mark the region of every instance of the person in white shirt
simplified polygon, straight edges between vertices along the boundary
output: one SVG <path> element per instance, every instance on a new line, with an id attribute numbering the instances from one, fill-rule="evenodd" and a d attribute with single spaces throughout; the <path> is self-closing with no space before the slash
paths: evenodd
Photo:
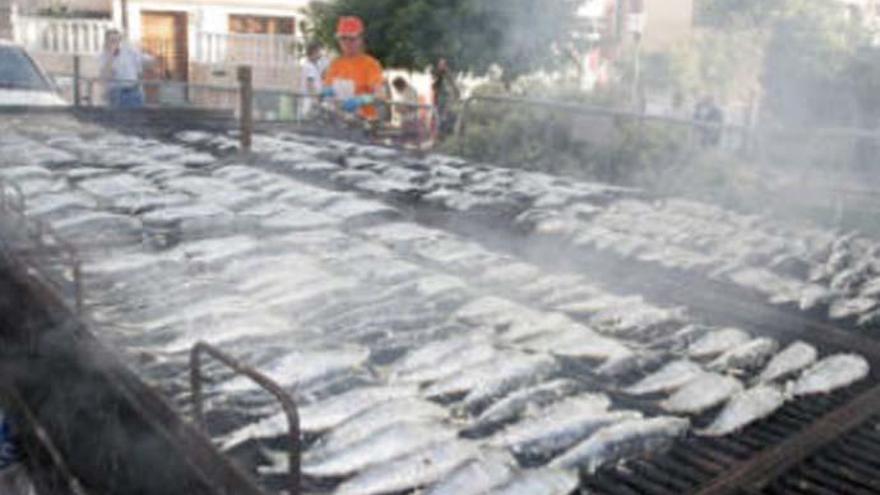
<path id="1" fill-rule="evenodd" d="M 155 60 L 151 57 L 123 42 L 120 31 L 112 29 L 106 31 L 104 49 L 100 56 L 100 76 L 106 91 L 106 100 L 111 107 L 120 108 L 136 108 L 144 105 L 144 96 L 140 81 L 145 67 L 152 65 Z"/>
<path id="2" fill-rule="evenodd" d="M 302 68 L 301 75 L 301 92 L 306 93 L 307 97 L 301 99 L 300 110 L 300 117 L 304 118 L 311 112 L 315 105 L 319 96 L 323 90 L 323 83 L 324 75 L 330 62 L 324 55 L 323 46 L 318 42 L 311 42 L 307 48 L 307 58 Z"/>

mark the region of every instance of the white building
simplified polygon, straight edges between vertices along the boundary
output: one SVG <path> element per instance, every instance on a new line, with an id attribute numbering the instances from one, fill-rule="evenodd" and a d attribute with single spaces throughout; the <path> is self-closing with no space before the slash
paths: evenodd
<path id="1" fill-rule="evenodd" d="M 11 0 L 14 4 L 11 22 L 14 39 L 23 44 L 52 70 L 64 73 L 73 54 L 93 58 L 101 50 L 104 33 L 111 28 L 122 29 L 125 25 L 129 40 L 157 58 L 159 62 L 155 77 L 164 80 L 219 84 L 227 83 L 234 78 L 234 66 L 244 64 L 253 66 L 257 83 L 266 86 L 288 87 L 294 79 L 303 45 L 301 24 L 305 17 L 303 10 L 309 0 Z M 74 16 L 53 17 L 45 15 L 48 10 L 68 12 Z"/>

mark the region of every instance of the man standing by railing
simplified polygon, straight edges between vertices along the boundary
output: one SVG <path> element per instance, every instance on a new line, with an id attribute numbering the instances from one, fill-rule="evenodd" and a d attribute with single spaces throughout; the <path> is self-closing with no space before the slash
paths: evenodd
<path id="1" fill-rule="evenodd" d="M 104 49 L 100 56 L 100 78 L 105 90 L 106 100 L 111 107 L 118 108 L 138 108 L 144 106 L 144 96 L 140 81 L 145 67 L 153 64 L 155 60 L 151 57 L 123 42 L 121 32 L 112 28 L 106 32 Z"/>
<path id="2" fill-rule="evenodd" d="M 300 88 L 301 92 L 307 95 L 300 103 L 300 118 L 307 117 L 312 110 L 316 99 L 323 92 L 323 79 L 330 62 L 323 54 L 323 46 L 320 42 L 314 41 L 308 44 L 306 53 L 307 57 L 301 69 L 301 81 Z"/>
<path id="3" fill-rule="evenodd" d="M 365 119 L 374 120 L 378 118 L 378 113 L 373 103 L 375 98 L 385 99 L 383 80 L 383 69 L 379 61 L 365 53 L 364 24 L 360 18 L 351 16 L 339 18 L 336 35 L 340 46 L 341 56 L 332 62 L 325 75 L 325 85 L 324 96 L 331 96 L 341 101 L 343 110 L 354 113 L 358 112 Z"/>

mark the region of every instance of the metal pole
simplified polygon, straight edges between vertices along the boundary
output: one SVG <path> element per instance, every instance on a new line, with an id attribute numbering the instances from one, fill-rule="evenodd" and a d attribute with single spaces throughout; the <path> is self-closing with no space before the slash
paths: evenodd
<path id="1" fill-rule="evenodd" d="M 289 473 L 289 495 L 299 495 L 301 482 L 301 457 L 300 424 L 299 414 L 297 405 L 293 398 L 278 384 L 255 369 L 242 363 L 205 342 L 199 342 L 192 349 L 190 355 L 190 380 L 194 405 L 194 416 L 197 426 L 204 431 L 204 415 L 201 364 L 201 354 L 205 353 L 217 360 L 237 373 L 249 378 L 266 391 L 272 395 L 280 402 L 288 423 Z"/>
<path id="2" fill-rule="evenodd" d="M 637 113 L 643 113 L 644 109 L 642 107 L 640 85 L 641 87 L 641 40 L 642 38 L 640 33 L 635 33 L 635 45 L 634 68 L 632 95 L 632 99 Z"/>
<path id="3" fill-rule="evenodd" d="M 470 104 L 471 104 L 472 98 L 466 98 L 462 103 L 461 113 L 458 118 L 454 131 L 455 136 L 458 142 L 459 154 L 463 155 L 465 150 L 463 138 Z M 439 117 L 439 110 L 438 115 Z"/>
<path id="4" fill-rule="evenodd" d="M 125 38 L 130 40 L 129 34 L 129 28 L 128 5 L 128 0 L 121 0 L 121 18 L 122 28 L 125 34 Z"/>
<path id="5" fill-rule="evenodd" d="M 242 151 L 246 152 L 251 151 L 253 127 L 253 74 L 251 66 L 239 66 L 237 75 L 240 86 L 240 141 Z"/>
<path id="6" fill-rule="evenodd" d="M 81 98 L 80 91 L 81 67 L 81 59 L 80 55 L 74 55 L 73 62 L 73 102 L 75 107 L 79 107 Z"/>

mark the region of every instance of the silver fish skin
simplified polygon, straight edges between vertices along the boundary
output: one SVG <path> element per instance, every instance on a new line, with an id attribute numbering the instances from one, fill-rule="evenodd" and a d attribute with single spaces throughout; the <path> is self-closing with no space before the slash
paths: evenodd
<path id="1" fill-rule="evenodd" d="M 390 366 L 390 375 L 394 377 L 405 376 L 413 373 L 421 369 L 433 367 L 449 356 L 455 355 L 465 349 L 470 348 L 479 343 L 484 343 L 486 339 L 480 337 L 467 336 L 463 337 L 458 337 L 429 343 L 414 350 Z"/>
<path id="2" fill-rule="evenodd" d="M 387 386 L 364 387 L 358 388 L 299 409 L 301 431 L 309 433 L 316 433 L 331 429 L 358 414 L 378 404 L 394 399 L 417 396 L 419 388 L 414 385 L 391 385 Z"/>
<path id="3" fill-rule="evenodd" d="M 306 352 L 292 352 L 273 362 L 261 368 L 262 373 L 283 385 L 288 386 L 295 386 L 300 389 L 307 388 L 312 384 L 328 377 L 340 374 L 346 371 L 364 366 L 369 356 L 369 350 L 358 348 L 345 348 L 333 350 Z M 254 389 L 258 387 L 252 380 L 241 377 L 221 384 L 221 390 L 226 393 L 230 393 Z"/>
<path id="4" fill-rule="evenodd" d="M 423 495 L 481 495 L 487 492 L 493 487 L 504 484 L 513 478 L 516 473 L 516 462 L 507 451 L 490 451 L 479 458 L 467 462 L 457 468 L 443 479 L 435 484 L 425 491 Z"/>
<path id="5" fill-rule="evenodd" d="M 392 377 L 393 382 L 406 383 L 414 383 L 425 384 L 455 376 L 462 370 L 485 363 L 498 357 L 498 350 L 489 343 L 479 343 L 461 349 L 442 358 L 436 362 Z"/>
<path id="6" fill-rule="evenodd" d="M 686 419 L 674 417 L 657 417 L 649 419 L 637 419 L 623 422 L 604 428 L 552 461 L 550 467 L 565 469 L 580 468 L 592 473 L 604 465 L 626 458 L 636 457 L 656 452 L 669 446 L 671 442 L 685 434 L 691 423 Z"/>
<path id="7" fill-rule="evenodd" d="M 507 483 L 484 493 L 488 495 L 569 495 L 574 492 L 579 483 L 579 477 L 573 472 L 559 469 L 543 468 L 541 469 L 524 471 Z"/>
<path id="8" fill-rule="evenodd" d="M 545 457 L 557 454 L 592 434 L 602 428 L 624 421 L 643 418 L 642 412 L 634 411 L 611 411 L 592 415 L 574 416 L 563 422 L 558 422 L 550 428 L 544 431 L 542 435 L 530 439 L 510 446 L 515 453 L 531 456 Z"/>
<path id="9" fill-rule="evenodd" d="M 802 341 L 796 341 L 772 358 L 758 377 L 757 381 L 766 383 L 774 381 L 799 371 L 815 363 L 818 358 L 818 352 L 815 347 Z"/>
<path id="10" fill-rule="evenodd" d="M 287 418 L 284 413 L 279 413 L 247 425 L 219 438 L 219 447 L 221 451 L 228 451 L 252 439 L 261 439 L 272 438 L 286 434 L 289 427 Z"/>
<path id="11" fill-rule="evenodd" d="M 675 353 L 684 353 L 690 345 L 712 331 L 712 328 L 700 325 L 691 324 L 684 327 L 679 330 L 672 335 L 654 340 L 650 345 L 651 349 L 663 350 Z"/>
<path id="12" fill-rule="evenodd" d="M 474 390 L 486 390 L 489 385 L 493 386 L 500 381 L 504 381 L 508 377 L 521 377 L 528 373 L 534 366 L 547 362 L 547 356 L 537 356 L 516 352 L 498 353 L 495 358 L 460 370 L 461 372 L 438 381 L 427 387 L 423 392 L 425 397 L 432 399 L 454 396 L 468 393 Z"/>
<path id="13" fill-rule="evenodd" d="M 735 347 L 725 352 L 707 365 L 707 369 L 714 371 L 745 370 L 750 370 L 755 369 L 765 364 L 768 359 L 778 350 L 778 342 L 773 339 L 763 337 L 754 339 L 744 344 Z"/>
<path id="14" fill-rule="evenodd" d="M 708 358 L 713 357 L 725 352 L 731 348 L 746 343 L 752 338 L 748 333 L 740 329 L 734 328 L 725 328 L 710 332 L 691 344 L 688 348 L 688 355 L 693 358 Z"/>
<path id="15" fill-rule="evenodd" d="M 579 329 L 572 329 L 555 332 L 547 332 L 521 341 L 516 344 L 518 348 L 539 352 L 545 352 L 560 356 L 581 359 L 616 359 L 632 355 L 633 351 L 621 342 L 613 338 L 601 335 L 585 326 Z"/>
<path id="16" fill-rule="evenodd" d="M 632 395 L 644 395 L 677 390 L 696 378 L 702 376 L 705 372 L 700 365 L 689 360 L 684 359 L 672 362 L 666 365 L 657 371 L 647 376 L 638 382 L 624 389 L 623 392 Z"/>
<path id="17" fill-rule="evenodd" d="M 308 456 L 304 460 L 302 471 L 306 475 L 317 478 L 339 478 L 351 475 L 373 465 L 381 464 L 397 457 L 419 451 L 433 444 L 453 439 L 457 435 L 454 430 L 438 424 L 401 422 L 379 431 L 339 451 L 320 458 Z"/>
<path id="18" fill-rule="evenodd" d="M 536 355 L 531 359 L 525 360 L 518 366 L 513 366 L 508 369 L 500 369 L 497 376 L 481 383 L 469 391 L 463 402 L 463 406 L 470 411 L 481 411 L 494 400 L 520 388 L 538 383 L 558 370 L 559 365 L 555 359 L 547 355 Z"/>
<path id="19" fill-rule="evenodd" d="M 676 414 L 697 414 L 721 404 L 744 389 L 741 382 L 735 378 L 714 373 L 705 373 L 678 390 L 671 396 L 660 403 L 660 407 L 668 412 Z"/>
<path id="20" fill-rule="evenodd" d="M 586 419 L 591 420 L 595 417 L 607 413 L 612 401 L 605 394 L 586 394 L 580 396 L 567 399 L 535 412 L 534 416 L 530 416 L 518 423 L 511 425 L 501 432 L 497 433 L 489 440 L 489 444 L 495 447 L 514 448 L 525 445 L 537 445 L 544 439 L 551 440 L 567 434 L 577 427 L 577 422 Z"/>
<path id="21" fill-rule="evenodd" d="M 760 384 L 733 397 L 724 408 L 710 426 L 696 433 L 706 436 L 724 436 L 735 432 L 754 422 L 769 416 L 785 404 L 785 396 L 780 388 L 772 385 Z"/>
<path id="22" fill-rule="evenodd" d="M 346 447 L 361 440 L 382 429 L 404 421 L 434 421 L 439 422 L 449 416 L 447 410 L 436 404 L 417 398 L 403 398 L 382 403 L 355 416 L 328 432 L 308 453 L 318 456 L 340 451 Z"/>
<path id="23" fill-rule="evenodd" d="M 641 350 L 627 355 L 608 359 L 594 371 L 597 376 L 608 378 L 617 378 L 639 373 L 644 373 L 645 370 L 653 369 L 668 362 L 670 358 L 668 354 L 661 352 L 650 350 Z"/>
<path id="24" fill-rule="evenodd" d="M 482 412 L 474 422 L 472 428 L 476 429 L 489 428 L 518 418 L 529 408 L 540 408 L 562 399 L 574 393 L 579 387 L 576 381 L 566 379 L 558 379 L 518 391 L 497 402 Z"/>
<path id="25" fill-rule="evenodd" d="M 369 468 L 340 485 L 334 493 L 338 495 L 373 495 L 398 493 L 429 485 L 443 478 L 458 467 L 469 461 L 480 457 L 480 451 L 474 443 L 458 440 L 454 440 L 429 446 L 424 449 Z"/>
<path id="26" fill-rule="evenodd" d="M 514 453 L 531 457 L 549 457 L 562 451 L 582 440 L 602 428 L 624 421 L 642 418 L 642 413 L 635 411 L 603 411 L 593 412 L 587 411 L 578 414 L 574 414 L 565 418 L 557 417 L 540 420 L 532 424 L 530 428 L 525 428 L 521 430 L 513 429 L 501 439 L 500 443 L 505 444 Z"/>
<path id="27" fill-rule="evenodd" d="M 863 357 L 855 354 L 838 354 L 824 358 L 803 372 L 799 378 L 786 386 L 786 393 L 791 396 L 801 396 L 828 393 L 855 383 L 865 378 L 870 370 L 870 365 Z"/>

